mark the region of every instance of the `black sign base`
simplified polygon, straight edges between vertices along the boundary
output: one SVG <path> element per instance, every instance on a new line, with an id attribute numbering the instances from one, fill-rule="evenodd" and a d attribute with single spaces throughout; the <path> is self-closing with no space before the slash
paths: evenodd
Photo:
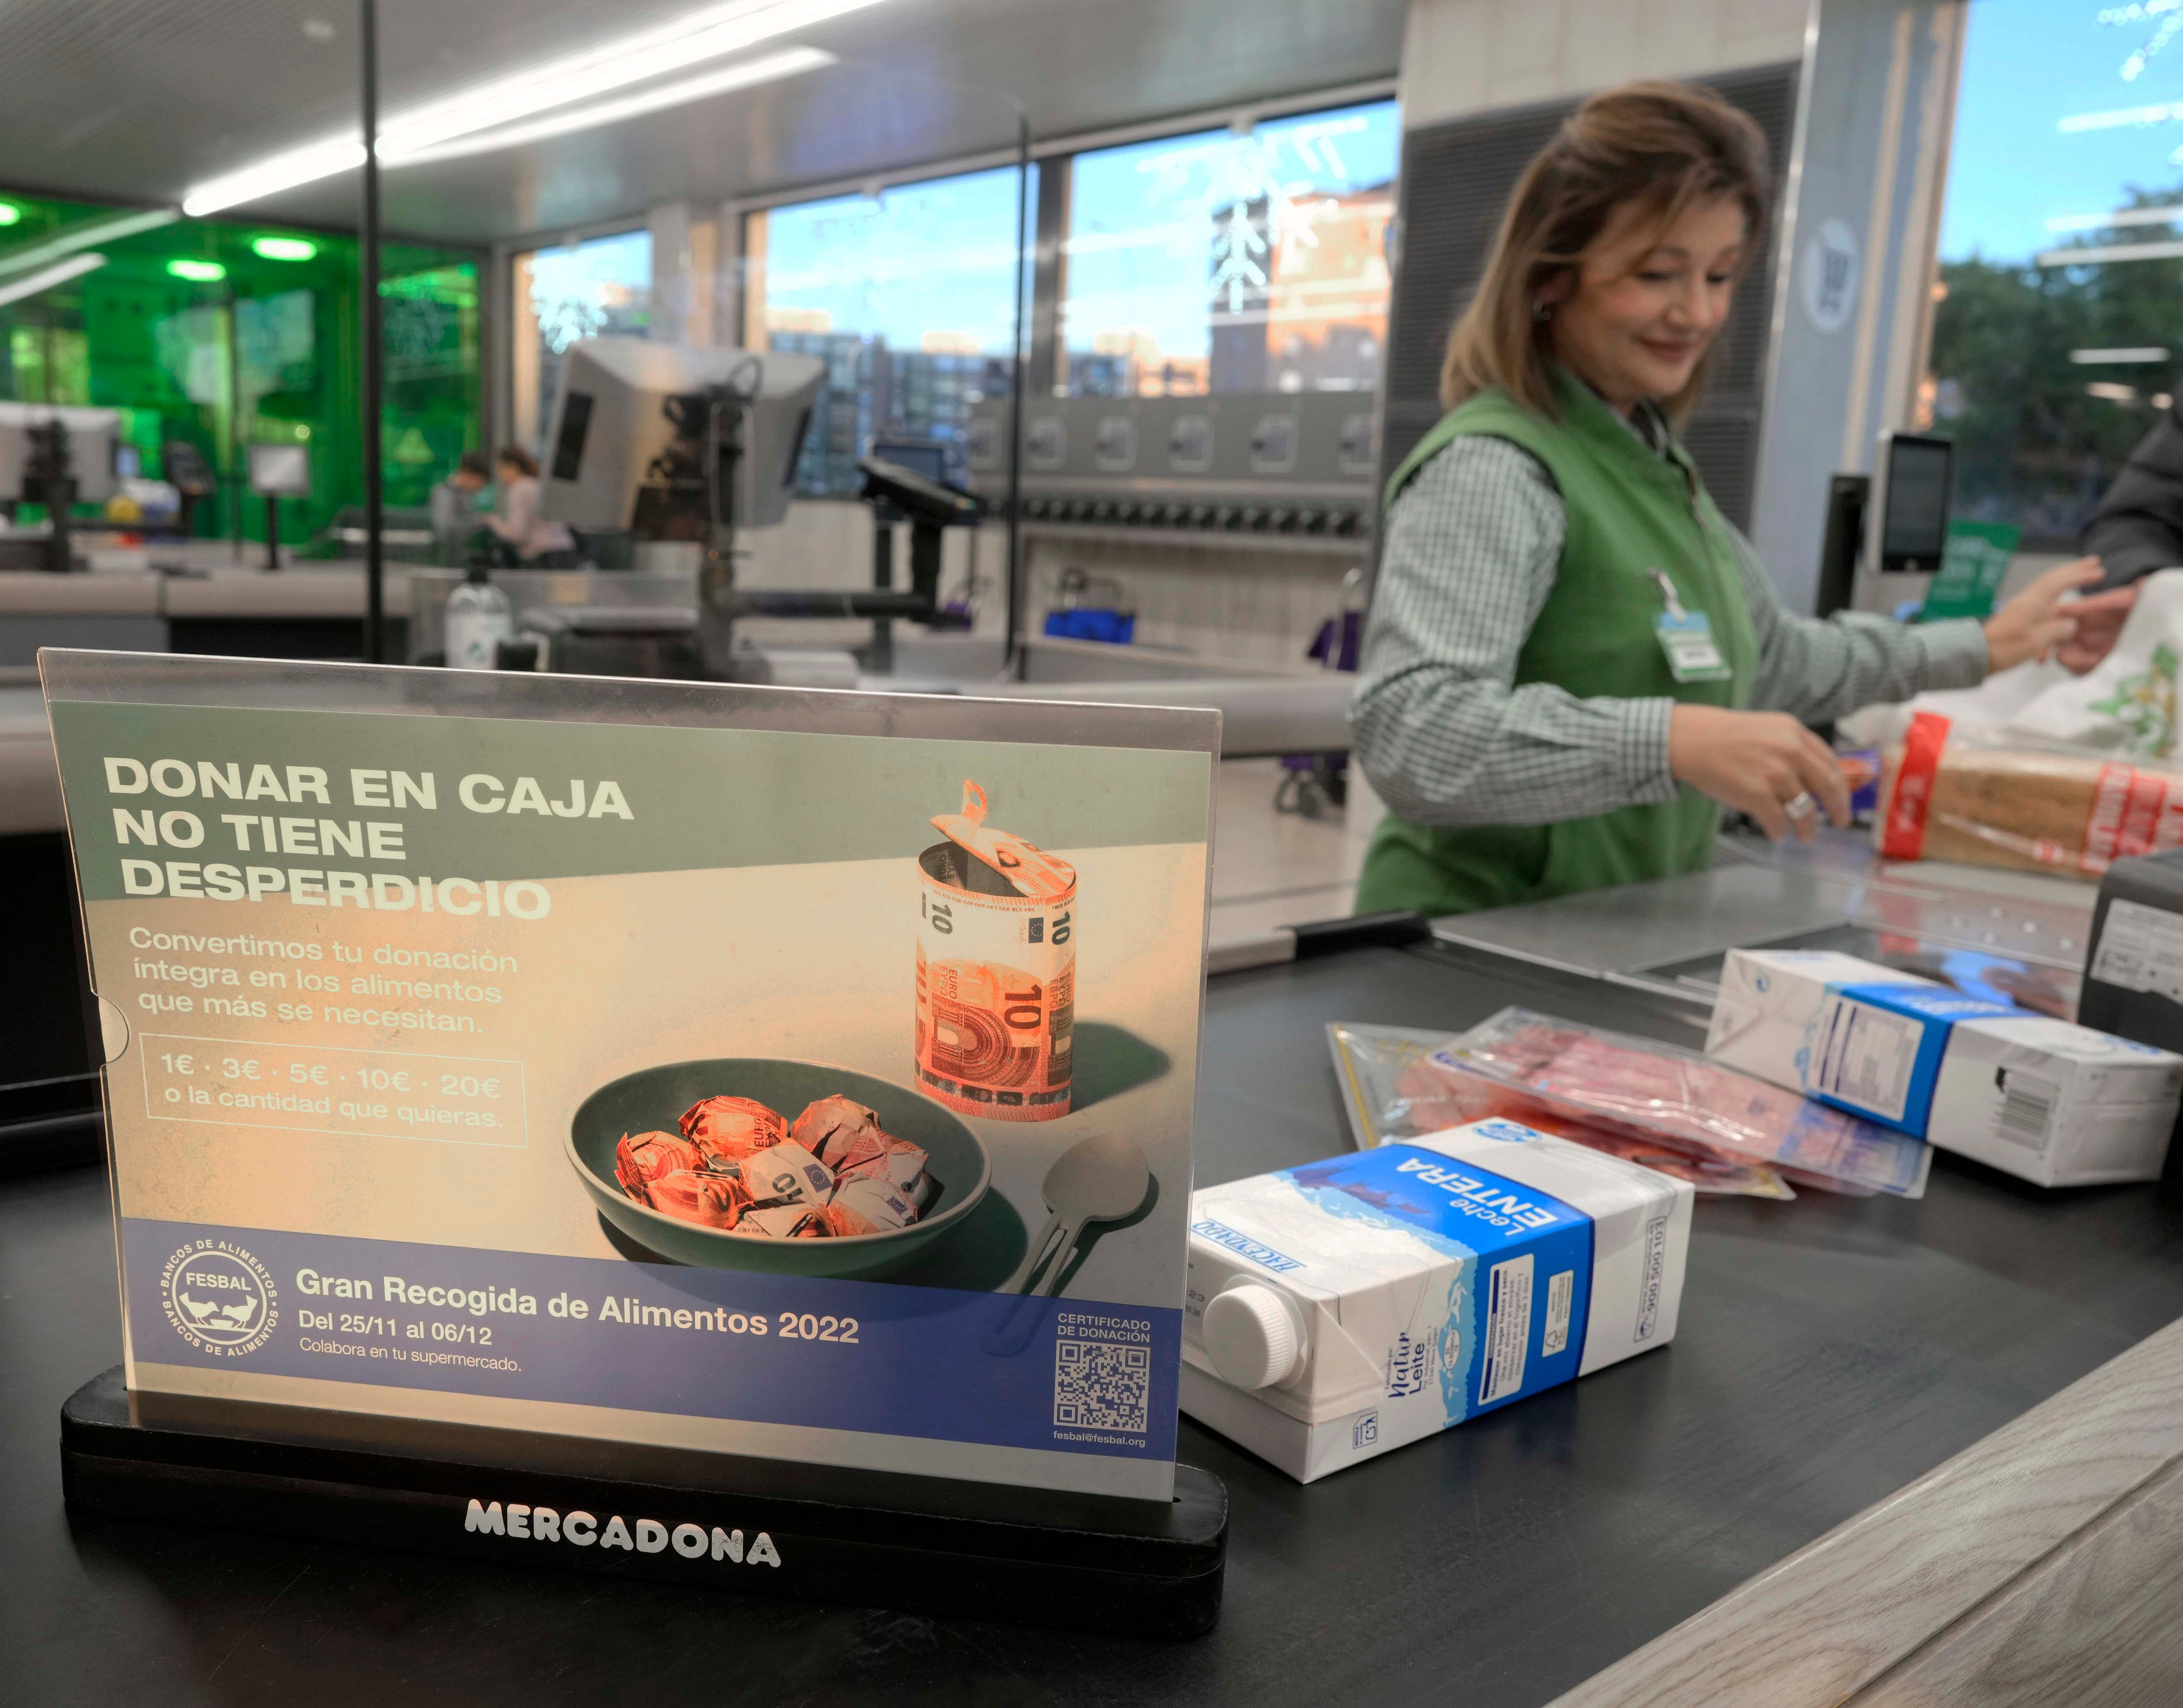
<path id="1" fill-rule="evenodd" d="M 1062 1495 L 1040 1491 L 449 1426 L 128 1394 L 118 1367 L 86 1383 L 62 1408 L 64 1490 L 69 1503 L 103 1512 L 675 1582 L 722 1590 L 1176 1639 L 1203 1634 L 1218 1619 L 1229 1525 L 1225 1486 L 1204 1470 L 1178 1465 L 1172 1504 Z"/>

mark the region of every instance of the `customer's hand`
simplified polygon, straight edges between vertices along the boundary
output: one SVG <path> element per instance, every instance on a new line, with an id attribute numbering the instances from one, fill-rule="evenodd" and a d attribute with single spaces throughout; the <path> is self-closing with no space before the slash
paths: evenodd
<path id="1" fill-rule="evenodd" d="M 2100 663 L 2112 649 L 2136 602 L 2140 584 L 2131 584 L 2069 602 L 2063 609 L 2077 624 L 2073 637 L 2057 646 L 2054 657 L 2073 674 L 2084 674 Z"/>
<path id="2" fill-rule="evenodd" d="M 1779 840 L 1792 830 L 1801 841 L 1811 840 L 1819 815 L 1810 809 L 1791 817 L 1785 804 L 1808 795 L 1841 827 L 1851 824 L 1847 785 L 1834 755 L 1812 732 L 1786 713 L 1739 711 L 1692 704 L 1676 704 L 1671 713 L 1669 740 L 1669 768 L 1676 779 L 1755 819 L 1770 838 Z"/>
<path id="3" fill-rule="evenodd" d="M 2054 649 L 2071 642 L 2078 629 L 2077 606 L 2062 604 L 2067 596 L 2102 579 L 2104 571 L 2097 557 L 2085 557 L 2053 568 L 2041 574 L 2002 605 L 1983 625 L 1987 643 L 1989 674 L 1997 673 L 2035 658 L 2043 662 Z"/>

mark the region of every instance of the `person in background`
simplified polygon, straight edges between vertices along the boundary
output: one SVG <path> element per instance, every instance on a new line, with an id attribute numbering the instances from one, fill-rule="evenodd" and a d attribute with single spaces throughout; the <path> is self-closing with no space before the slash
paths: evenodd
<path id="1" fill-rule="evenodd" d="M 571 568 L 576 561 L 575 539 L 565 525 L 540 517 L 539 466 L 535 458 L 522 447 L 510 445 L 497 452 L 496 471 L 502 494 L 502 513 L 485 518 L 486 526 L 513 550 L 519 562 L 528 568 Z"/>
<path id="2" fill-rule="evenodd" d="M 2130 587 L 2146 574 L 2183 565 L 2183 401 L 2172 404 L 2136 446 L 2096 507 L 2083 539 L 2083 550 L 2101 558 L 2109 588 Z"/>
<path id="3" fill-rule="evenodd" d="M 1400 464 L 1388 484 L 1383 552 L 1351 715 L 1354 755 L 1389 807 L 1361 875 L 1356 907 L 1448 914 L 1697 870 L 1711 865 L 1723 805 L 1749 813 L 1772 836 L 1812 836 L 1819 809 L 1847 825 L 1847 796 L 1834 753 L 1805 725 L 1930 688 L 1962 686 L 2071 642 L 2085 669 L 2111 644 L 2122 617 L 2097 601 L 2060 609 L 2064 596 L 2101 578 L 2091 558 L 2052 568 L 1988 618 L 1903 626 L 1865 614 L 1807 618 L 1784 611 L 1750 545 L 1720 514 L 1676 433 L 1702 391 L 1705 362 L 1749 258 L 1760 252 L 1773 179 L 1763 136 L 1749 117 L 1702 89 L 1647 81 L 1590 97 L 1527 169 L 1513 194 L 1475 294 L 1451 332 L 1441 380 L 1447 414 Z"/>
<path id="4" fill-rule="evenodd" d="M 477 495 L 490 483 L 492 473 L 482 452 L 466 451 L 448 476 L 432 488 L 430 496 L 431 527 L 442 563 L 458 567 L 463 566 L 469 538 L 483 523 L 477 513 Z"/>

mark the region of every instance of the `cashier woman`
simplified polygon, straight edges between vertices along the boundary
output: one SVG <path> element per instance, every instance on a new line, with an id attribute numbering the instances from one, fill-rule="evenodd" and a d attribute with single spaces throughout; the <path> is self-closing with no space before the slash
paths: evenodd
<path id="1" fill-rule="evenodd" d="M 1748 813 L 1772 836 L 1810 836 L 1820 812 L 1847 824 L 1846 786 L 1831 751 L 1806 727 L 1875 702 L 1978 683 L 1987 673 L 2051 653 L 2082 672 L 2112 646 L 2131 591 L 2062 602 L 2102 576 L 2096 558 L 2048 570 L 1988 618 L 1904 626 L 1868 615 L 1801 618 L 1781 608 L 1749 543 L 1721 517 L 1676 433 L 1703 385 L 1705 359 L 1764 233 L 1770 176 L 1763 136 L 1750 119 L 1706 92 L 1644 82 L 1591 97 L 1530 164 L 1513 194 L 1476 293 L 1451 331 L 1441 387 L 1448 413 L 1404 460 L 1390 481 L 1383 554 L 1352 714 L 1354 753 L 1390 809 L 1367 856 L 1357 907 L 1449 914 L 1696 870 L 1710 865 L 1723 805 Z"/>

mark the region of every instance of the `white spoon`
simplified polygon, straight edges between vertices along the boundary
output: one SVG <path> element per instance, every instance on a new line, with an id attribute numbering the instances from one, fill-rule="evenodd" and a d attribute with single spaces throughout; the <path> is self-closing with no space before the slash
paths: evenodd
<path id="1" fill-rule="evenodd" d="M 1152 1178 L 1145 1154 L 1134 1141 L 1116 1134 L 1090 1136 L 1068 1149 L 1052 1166 L 1042 1184 L 1042 1195 L 1049 1210 L 1049 1220 L 1029 1246 L 1022 1266 L 1001 1291 L 1025 1292 L 1051 1243 L 1053 1258 L 1033 1297 L 1053 1294 L 1087 1223 L 1122 1219 L 1142 1204 Z"/>

